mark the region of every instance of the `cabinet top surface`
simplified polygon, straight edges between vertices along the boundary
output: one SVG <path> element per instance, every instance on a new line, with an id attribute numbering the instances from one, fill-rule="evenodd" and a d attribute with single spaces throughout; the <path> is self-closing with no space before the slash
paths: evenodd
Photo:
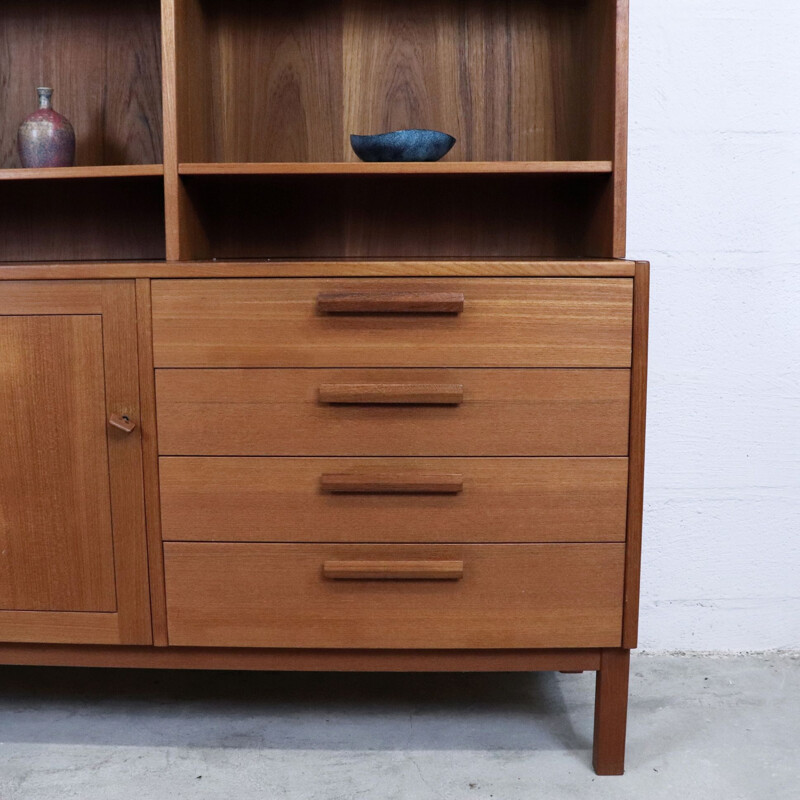
<path id="1" fill-rule="evenodd" d="M 478 277 L 633 277 L 635 270 L 635 261 L 621 259 L 571 260 L 466 260 L 339 260 L 168 262 L 136 262 L 42 263 L 38 264 L 12 263 L 0 265 L 0 280 L 72 280 L 160 278 L 331 277 Z"/>

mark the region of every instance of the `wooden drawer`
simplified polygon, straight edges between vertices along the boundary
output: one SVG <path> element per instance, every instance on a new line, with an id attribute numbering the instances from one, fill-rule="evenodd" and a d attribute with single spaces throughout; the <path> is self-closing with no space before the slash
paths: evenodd
<path id="1" fill-rule="evenodd" d="M 169 542 L 164 545 L 169 639 L 171 645 L 243 647 L 467 648 L 619 647 L 621 634 L 624 554 L 623 544 L 457 545 L 349 545 L 210 543 Z"/>
<path id="2" fill-rule="evenodd" d="M 159 367 L 381 367 L 385 366 L 484 367 L 629 367 L 631 359 L 632 283 L 630 279 L 561 279 L 557 278 L 487 279 L 281 279 L 161 280 L 153 282 L 152 298 L 155 365 Z"/>
<path id="3" fill-rule="evenodd" d="M 551 455 L 582 456 L 625 456 L 628 450 L 629 370 L 260 370 L 185 370 L 156 370 L 159 446 L 162 455 L 281 455 L 520 456 Z"/>
<path id="4" fill-rule="evenodd" d="M 627 483 L 627 459 L 513 458 L 160 458 L 160 468 L 163 539 L 168 540 L 205 541 L 324 542 L 580 542 L 625 540 Z"/>

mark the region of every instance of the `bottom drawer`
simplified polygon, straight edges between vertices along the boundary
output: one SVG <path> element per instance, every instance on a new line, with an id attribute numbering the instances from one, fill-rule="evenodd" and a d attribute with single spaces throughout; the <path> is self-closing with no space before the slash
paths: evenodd
<path id="1" fill-rule="evenodd" d="M 309 648 L 519 648 L 620 647 L 623 592 L 624 544 L 449 545 L 271 544 L 169 542 L 164 545 L 170 645 L 199 646 Z"/>

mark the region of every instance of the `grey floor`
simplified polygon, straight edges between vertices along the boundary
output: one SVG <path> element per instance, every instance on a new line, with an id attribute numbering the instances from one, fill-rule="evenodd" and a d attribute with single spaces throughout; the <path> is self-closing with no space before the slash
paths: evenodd
<path id="1" fill-rule="evenodd" d="M 183 798 L 402 799 L 630 798 L 684 800 L 800 800 L 800 656 L 697 657 L 639 655 L 633 661 L 627 775 L 621 778 L 597 778 L 590 768 L 594 674 L 448 675 L 313 675 L 78 670 L 0 667 L 0 800 L 179 800 Z"/>

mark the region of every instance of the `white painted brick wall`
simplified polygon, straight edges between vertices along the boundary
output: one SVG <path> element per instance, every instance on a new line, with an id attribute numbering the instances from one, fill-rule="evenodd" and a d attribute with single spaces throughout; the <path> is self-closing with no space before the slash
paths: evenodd
<path id="1" fill-rule="evenodd" d="M 725 650 L 800 648 L 800 43 L 800 4 L 795 0 L 631 0 L 630 176 L 628 254 L 652 261 L 651 335 L 641 635 L 640 646 L 650 649 Z"/>

